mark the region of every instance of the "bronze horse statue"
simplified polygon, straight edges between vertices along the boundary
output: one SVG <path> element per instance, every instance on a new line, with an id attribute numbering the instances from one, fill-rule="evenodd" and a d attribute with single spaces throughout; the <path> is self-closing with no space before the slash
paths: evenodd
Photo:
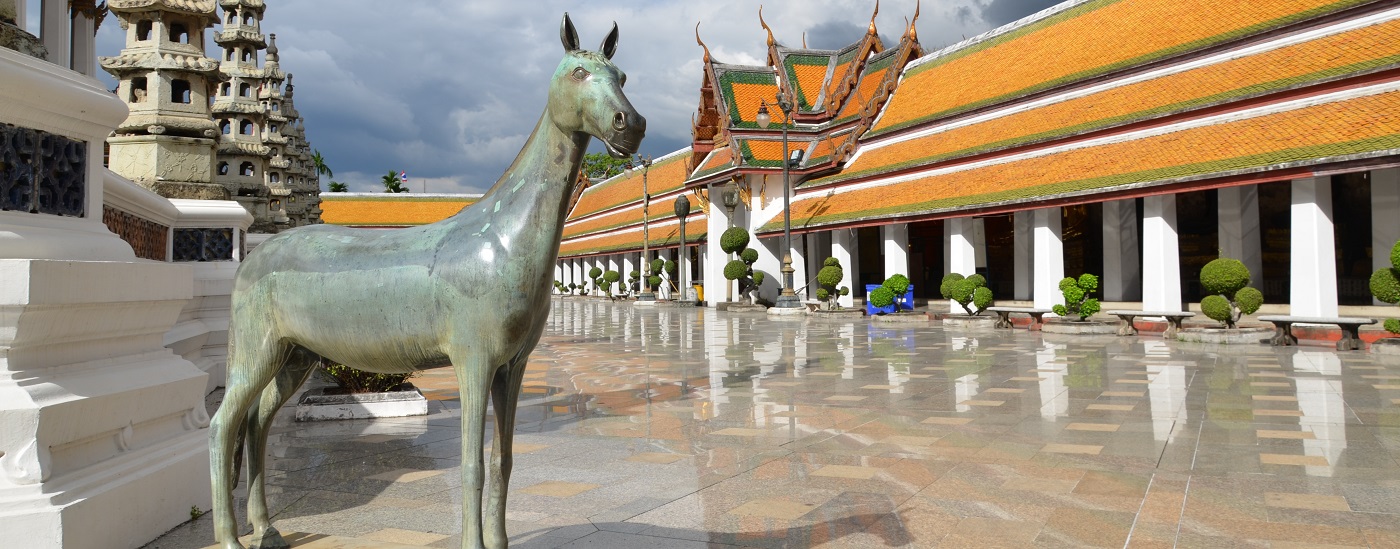
<path id="1" fill-rule="evenodd" d="M 451 365 L 455 368 L 462 405 L 463 548 L 506 547 L 505 513 L 516 406 L 527 361 L 545 326 L 559 242 L 590 137 L 598 137 L 615 157 L 636 153 L 645 132 L 645 122 L 621 91 L 626 77 L 611 61 L 619 38 L 616 23 L 598 52 L 582 51 L 573 24 L 565 13 L 560 32 L 566 54 L 550 80 L 547 108 L 517 158 L 479 202 L 440 222 L 420 227 L 395 230 L 352 229 L 323 225 L 309 226 L 282 233 L 266 241 L 238 268 L 232 298 L 226 395 L 210 426 L 211 468 L 215 536 L 224 549 L 240 549 L 230 493 L 238 475 L 234 455 L 241 438 L 246 446 L 249 481 L 248 508 L 255 548 L 288 547 L 269 520 L 264 488 L 266 436 L 274 414 L 302 384 L 322 357 L 369 372 L 403 373 Z M 491 488 L 483 519 L 482 500 L 485 469 L 482 455 L 488 393 L 496 419 L 490 464 Z"/>

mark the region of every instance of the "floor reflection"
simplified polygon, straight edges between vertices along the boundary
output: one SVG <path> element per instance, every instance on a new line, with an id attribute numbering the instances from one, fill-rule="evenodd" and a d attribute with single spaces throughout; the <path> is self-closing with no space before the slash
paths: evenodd
<path id="1" fill-rule="evenodd" d="M 518 419 L 517 456 L 508 514 L 513 547 L 783 547 L 1280 546 L 1318 544 L 1364 547 L 1400 546 L 1400 381 L 1400 363 L 1385 363 L 1366 352 L 1256 346 L 1204 346 L 1162 341 L 1159 337 L 1057 336 L 1019 330 L 946 330 L 939 325 L 893 326 L 822 320 L 790 321 L 702 308 L 654 307 L 570 297 L 555 301 L 548 332 L 532 357 Z M 454 375 L 439 369 L 417 379 L 436 406 L 428 418 L 314 424 L 281 423 L 273 437 L 271 486 L 280 529 L 364 540 L 383 539 L 386 529 L 423 534 L 416 546 L 455 547 L 459 544 L 458 407 Z"/>

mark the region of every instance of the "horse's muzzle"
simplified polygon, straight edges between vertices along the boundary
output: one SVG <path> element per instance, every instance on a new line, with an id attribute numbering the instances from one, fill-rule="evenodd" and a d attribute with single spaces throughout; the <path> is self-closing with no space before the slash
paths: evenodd
<path id="1" fill-rule="evenodd" d="M 623 112 L 619 111 L 614 114 L 612 125 L 613 134 L 607 139 L 603 140 L 609 151 L 613 156 L 619 158 L 629 156 L 637 151 L 645 134 L 646 124 L 645 118 L 635 112 Z"/>

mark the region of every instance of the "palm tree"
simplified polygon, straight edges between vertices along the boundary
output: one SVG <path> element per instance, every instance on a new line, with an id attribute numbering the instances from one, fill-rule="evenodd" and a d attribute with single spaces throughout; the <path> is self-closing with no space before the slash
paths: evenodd
<path id="1" fill-rule="evenodd" d="M 316 172 L 327 177 L 333 177 L 333 173 L 324 160 L 325 160 L 322 154 L 318 150 L 314 150 L 313 155 L 311 156 Z M 333 187 L 332 192 L 345 192 L 343 191 L 335 191 Z"/>
<path id="2" fill-rule="evenodd" d="M 348 188 L 346 184 L 340 182 L 332 181 L 329 184 L 329 192 L 348 192 Z"/>
<path id="3" fill-rule="evenodd" d="M 403 187 L 399 176 L 396 172 L 392 170 L 385 175 L 381 177 L 381 182 L 385 187 L 385 193 L 404 193 L 409 192 L 407 188 Z"/>

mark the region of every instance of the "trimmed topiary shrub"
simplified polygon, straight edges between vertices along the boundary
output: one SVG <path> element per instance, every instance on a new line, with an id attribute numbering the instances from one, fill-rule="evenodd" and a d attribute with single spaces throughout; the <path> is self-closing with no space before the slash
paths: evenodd
<path id="1" fill-rule="evenodd" d="M 1208 317 L 1224 324 L 1226 328 L 1232 329 L 1237 327 L 1238 320 L 1243 316 L 1256 312 L 1263 303 L 1263 294 L 1256 289 L 1248 287 L 1251 277 L 1247 267 L 1239 260 L 1228 258 L 1218 258 L 1206 264 L 1201 270 L 1200 277 L 1203 288 L 1208 295 L 1201 302 L 1202 312 Z"/>
<path id="2" fill-rule="evenodd" d="M 1370 290 L 1375 298 L 1383 302 L 1393 304 L 1400 304 L 1400 240 L 1393 247 L 1390 255 L 1391 267 L 1377 270 L 1371 277 L 1369 283 Z M 1400 335 L 1400 319 L 1394 318 L 1389 318 L 1384 321 L 1384 328 L 1390 333 Z"/>
<path id="3" fill-rule="evenodd" d="M 720 244 L 722 250 L 726 253 L 736 253 L 746 248 L 750 240 L 750 235 L 745 229 L 738 227 L 731 227 L 722 233 Z"/>
<path id="4" fill-rule="evenodd" d="M 609 298 L 613 297 L 613 287 L 621 279 L 621 275 L 616 271 L 609 270 L 604 273 L 602 278 L 604 283 L 603 288 L 605 293 Z"/>
<path id="5" fill-rule="evenodd" d="M 817 299 L 826 302 L 827 310 L 837 310 L 841 308 L 838 302 L 839 296 L 849 295 L 849 287 L 838 287 L 844 276 L 844 271 L 838 259 L 830 257 L 823 262 L 823 266 L 817 274 L 817 281 L 820 288 L 817 291 Z"/>
<path id="6" fill-rule="evenodd" d="M 893 304 L 897 313 L 901 308 L 901 299 L 909 292 L 910 283 L 909 279 L 903 274 L 894 274 L 885 280 L 881 285 L 880 289 L 888 290 L 893 297 L 889 303 L 879 303 L 871 296 L 871 304 L 877 307 L 885 307 Z M 872 296 L 875 292 L 876 291 L 872 291 Z"/>
<path id="7" fill-rule="evenodd" d="M 739 258 L 731 261 L 724 267 L 724 275 L 727 280 L 739 282 L 739 294 L 752 303 L 754 299 L 751 293 L 763 284 L 764 273 L 753 270 L 752 265 L 758 260 L 759 254 L 757 250 L 750 248 L 745 248 L 739 254 Z"/>
<path id="8" fill-rule="evenodd" d="M 886 307 L 895 303 L 896 294 L 890 289 L 882 285 L 869 293 L 869 297 L 870 303 L 876 307 Z"/>
<path id="9" fill-rule="evenodd" d="M 598 267 L 594 267 L 589 270 L 589 279 L 597 279 L 602 276 L 604 270 Z"/>
<path id="10" fill-rule="evenodd" d="M 993 303 L 994 299 L 991 290 L 986 287 L 986 278 L 979 274 L 975 274 L 965 277 L 957 273 L 951 273 L 945 276 L 940 286 L 940 294 L 945 298 L 957 302 L 969 316 L 977 316 Z"/>
<path id="11" fill-rule="evenodd" d="M 1099 312 L 1101 307 L 1098 300 L 1088 296 L 1098 288 L 1099 281 L 1097 276 L 1086 273 L 1077 278 L 1067 277 L 1060 281 L 1059 286 L 1065 300 L 1065 305 L 1055 305 L 1052 309 L 1058 316 L 1065 317 L 1077 316 L 1080 322 Z"/>

